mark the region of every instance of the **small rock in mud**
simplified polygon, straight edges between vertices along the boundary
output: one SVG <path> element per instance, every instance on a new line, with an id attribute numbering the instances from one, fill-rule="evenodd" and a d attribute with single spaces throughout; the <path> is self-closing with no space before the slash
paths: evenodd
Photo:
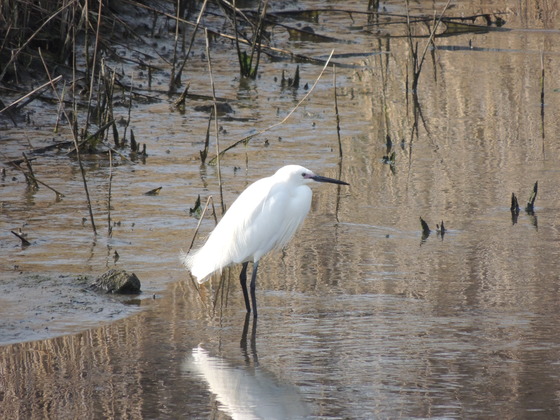
<path id="1" fill-rule="evenodd" d="M 230 113 L 234 113 L 234 111 L 232 107 L 228 103 L 222 102 L 217 102 L 216 104 L 218 115 L 221 115 Z M 213 112 L 214 108 L 214 107 L 213 103 L 212 105 L 202 105 L 196 106 L 195 105 L 194 110 L 198 112 Z"/>
<path id="2" fill-rule="evenodd" d="M 134 273 L 129 274 L 125 270 L 111 269 L 96 279 L 94 283 L 90 287 L 94 290 L 108 293 L 127 294 L 137 294 L 141 292 L 141 286 L 140 281 Z"/>

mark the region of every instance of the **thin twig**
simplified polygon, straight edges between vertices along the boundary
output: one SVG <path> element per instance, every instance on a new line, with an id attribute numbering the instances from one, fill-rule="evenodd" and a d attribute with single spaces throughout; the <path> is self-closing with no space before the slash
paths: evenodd
<path id="1" fill-rule="evenodd" d="M 342 171 L 342 162 L 343 158 L 342 145 L 340 133 L 340 119 L 338 107 L 337 95 L 336 72 L 336 66 L 333 66 L 333 84 L 334 102 L 334 106 L 336 118 L 337 128 L 337 136 L 339 148 L 339 158 L 338 167 L 339 169 L 338 178 L 341 179 Z M 340 222 L 339 218 L 340 196 L 341 187 L 342 186 L 338 185 L 337 192 L 336 206 L 335 213 L 337 222 Z"/>
<path id="2" fill-rule="evenodd" d="M 213 205 L 213 197 L 210 195 L 207 200 L 198 222 L 189 247 L 186 253 L 181 250 L 180 256 L 183 261 L 192 249 L 199 230 L 201 224 L 211 200 Z M 195 278 L 190 274 L 190 279 L 198 294 L 202 301 L 202 297 L 199 286 L 194 279 Z"/>
<path id="3" fill-rule="evenodd" d="M 250 69 L 250 75 L 252 78 L 256 78 L 258 68 L 259 64 L 261 49 L 261 41 L 264 24 L 266 16 L 266 12 L 268 4 L 268 0 L 265 0 L 254 37 L 253 43 L 251 47 L 250 64 L 251 68 L 252 66 L 255 49 L 257 52 L 256 62 L 255 64 L 254 71 Z M 259 46 L 257 49 L 257 45 Z"/>
<path id="4" fill-rule="evenodd" d="M 342 160 L 343 156 L 342 146 L 340 132 L 340 119 L 338 107 L 337 95 L 336 72 L 336 66 L 333 66 L 333 80 L 334 102 L 334 106 L 336 118 L 337 131 L 337 135 L 339 148 L 339 159 Z"/>
<path id="5" fill-rule="evenodd" d="M 67 120 L 70 126 L 71 130 L 77 158 L 81 173 L 85 192 L 87 201 L 87 205 L 91 223 L 94 235 L 97 235 L 97 232 L 94 219 L 92 206 L 86 179 L 85 175 L 85 171 L 82 164 L 78 142 L 77 133 L 75 129 L 75 126 L 69 118 L 65 110 L 63 109 Z M 59 95 L 54 86 L 53 80 L 45 62 L 39 49 L 40 55 L 47 75 L 51 83 L 54 94 L 60 99 Z M 74 119 L 77 114 L 77 106 L 75 103 L 74 108 Z M 74 61 L 76 54 L 76 46 L 74 42 Z M 74 100 L 75 98 L 75 92 L 73 92 Z M 75 81 L 75 74 L 72 75 Z M 74 66 L 73 73 L 75 70 L 75 61 Z"/>
<path id="6" fill-rule="evenodd" d="M 25 162 L 29 171 L 29 174 L 26 174 L 26 177 L 33 188 L 38 189 L 39 187 L 37 183 L 36 179 L 31 163 L 27 157 L 25 153 L 22 153 Z"/>
<path id="7" fill-rule="evenodd" d="M 93 57 L 92 64 L 93 62 L 92 72 L 90 76 L 89 96 L 88 101 L 88 108 L 86 120 L 85 125 L 84 134 L 87 135 L 90 119 L 90 110 L 92 109 L 91 104 L 94 87 L 95 73 L 96 68 L 97 64 L 97 53 L 99 48 L 100 38 L 100 28 L 102 19 L 103 3 L 104 2 L 100 1 L 98 10 L 97 19 L 97 25 L 95 37 L 95 41 Z"/>
<path id="8" fill-rule="evenodd" d="M 304 96 L 297 104 L 281 121 L 274 124 L 266 128 L 255 133 L 245 137 L 235 142 L 227 147 L 223 150 L 208 163 L 212 165 L 216 159 L 220 156 L 226 153 L 226 152 L 242 143 L 246 143 L 250 140 L 255 137 L 271 130 L 281 125 L 288 120 L 291 116 L 299 107 L 309 96 L 313 91 L 324 72 L 328 66 L 333 55 L 335 50 L 333 49 L 330 54 L 323 67 L 320 73 L 314 83 L 309 90 Z"/>
<path id="9" fill-rule="evenodd" d="M 9 105 L 0 110 L 0 114 L 9 111 L 13 108 L 17 106 L 18 104 L 26 99 L 31 97 L 49 85 L 53 85 L 62 79 L 62 75 L 60 75 L 54 79 L 51 79 L 47 82 L 28 93 L 22 97 L 13 102 Z M 30 102 L 26 102 L 25 104 L 21 105 L 22 107 Z"/>
<path id="10" fill-rule="evenodd" d="M 175 77 L 171 79 L 170 91 L 173 91 L 180 83 L 182 72 L 187 61 L 190 55 L 195 39 L 196 34 L 208 0 L 204 0 L 204 1 L 195 24 L 188 49 L 185 57 L 177 72 L 176 73 Z"/>
<path id="11" fill-rule="evenodd" d="M 112 167 L 113 169 L 112 162 L 112 153 L 113 152 L 109 151 L 109 169 L 108 192 L 108 198 L 107 211 L 108 233 L 108 238 L 112 237 L 111 214 L 111 204 L 112 182 L 113 174 Z"/>
<path id="12" fill-rule="evenodd" d="M 231 9 L 235 20 L 238 14 L 243 17 L 244 20 L 251 26 L 253 31 L 254 31 L 256 27 L 252 20 L 248 18 L 242 10 L 236 7 L 236 3 L 235 1 L 232 3 L 226 0 L 222 0 L 218 3 L 222 6 L 222 9 L 224 4 L 226 5 Z M 237 33 L 237 26 L 238 25 L 234 24 L 235 30 Z"/>
<path id="13" fill-rule="evenodd" d="M 206 52 L 209 70 L 209 74 L 210 78 L 213 101 L 214 116 L 216 137 L 216 154 L 217 158 L 216 161 L 220 195 L 220 200 L 222 212 L 222 216 L 225 212 L 225 207 L 223 199 L 223 191 L 221 177 L 220 157 L 219 140 L 218 117 L 217 108 L 217 104 L 215 92 L 215 88 L 212 69 L 209 44 L 208 32 L 206 29 L 205 33 L 206 37 Z"/>
<path id="14" fill-rule="evenodd" d="M 216 226 L 218 223 L 216 210 L 214 205 L 214 201 L 212 199 L 212 213 L 214 220 Z"/>
<path id="15" fill-rule="evenodd" d="M 541 51 L 540 63 L 541 65 L 541 74 L 540 85 L 541 91 L 540 95 L 541 115 L 541 129 L 542 145 L 542 149 L 541 147 L 543 159 L 545 158 L 545 70 L 544 55 L 544 51 Z"/>
<path id="16" fill-rule="evenodd" d="M 115 120 L 111 120 L 100 127 L 92 134 L 87 136 L 85 139 L 78 143 L 78 146 L 81 148 L 93 139 L 100 135 L 115 123 Z M 72 155 L 75 151 L 76 150 L 71 150 L 66 154 L 68 155 Z M 103 143 L 103 139 L 99 140 Z"/>
<path id="17" fill-rule="evenodd" d="M 85 172 L 82 162 L 76 134 L 73 138 L 76 151 L 76 155 L 80 169 L 85 192 L 86 194 L 87 205 L 90 218 L 94 235 L 97 235 L 97 232 L 94 220 L 93 211 L 90 197 L 86 179 Z"/>
<path id="18" fill-rule="evenodd" d="M 234 0 L 233 5 L 230 6 L 233 8 L 233 19 L 235 38 L 236 52 L 237 50 L 238 59 L 240 67 L 240 72 L 243 77 L 243 67 L 244 69 L 241 50 L 239 44 L 239 32 L 237 26 L 237 9 L 235 0 Z M 250 22 L 251 21 L 247 19 L 247 21 L 249 21 Z"/>
<path id="19" fill-rule="evenodd" d="M 127 114 L 127 120 L 125 125 L 124 130 L 122 141 L 123 146 L 125 144 L 126 138 L 127 130 L 130 124 L 131 118 L 131 112 L 133 97 L 133 89 L 134 73 L 132 73 L 131 76 L 131 80 L 129 96 L 129 100 Z"/>
<path id="20" fill-rule="evenodd" d="M 62 90 L 61 94 L 59 98 L 59 102 L 57 112 L 57 116 L 55 124 L 54 133 L 58 133 L 61 116 L 64 108 L 65 87 L 67 85 L 63 84 Z"/>
<path id="21" fill-rule="evenodd" d="M 206 202 L 203 210 L 200 217 L 191 242 L 186 254 L 190 252 L 193 247 L 196 238 L 202 221 L 203 220 L 210 201 L 212 201 L 212 205 L 213 203 L 213 198 L 210 194 Z"/>
<path id="22" fill-rule="evenodd" d="M 428 41 L 425 46 L 421 56 L 420 62 L 418 66 L 418 73 L 420 73 L 423 63 L 429 47 L 433 42 L 434 37 L 438 27 L 441 22 L 442 19 L 450 4 L 451 0 L 448 0 L 441 13 L 439 17 L 435 23 L 433 28 L 430 34 Z"/>
<path id="23" fill-rule="evenodd" d="M 181 250 L 181 259 L 184 259 L 189 253 L 192 249 L 200 227 L 201 223 L 204 218 L 205 214 L 210 202 L 212 202 L 212 205 L 214 213 L 214 218 L 216 217 L 215 212 L 213 198 L 210 194 L 207 200 L 198 222 L 190 245 L 186 253 Z M 202 296 L 199 288 L 192 275 L 190 275 L 190 279 L 198 294 L 202 301 Z M 217 220 L 216 223 L 217 225 Z"/>
<path id="24" fill-rule="evenodd" d="M 429 46 L 433 44 L 433 40 L 435 36 L 438 27 L 444 15 L 450 4 L 451 0 L 448 0 L 441 13 L 438 19 L 436 20 L 434 15 L 434 25 L 430 33 L 428 39 L 419 60 L 418 55 L 418 43 L 413 47 L 412 39 L 411 25 L 409 11 L 409 0 L 406 1 L 407 23 L 407 35 L 409 42 L 414 67 L 413 71 L 412 92 L 416 94 L 419 79 L 423 65 Z"/>
<path id="25" fill-rule="evenodd" d="M 9 163 L 16 169 L 23 173 L 26 177 L 32 176 L 33 180 L 33 181 L 44 186 L 52 191 L 56 194 L 58 200 L 59 197 L 60 198 L 64 197 L 64 194 L 51 187 L 45 183 L 38 179 L 33 175 L 26 174 L 24 170 L 18 165 L 13 161 L 7 162 Z M 0 152 L 0 153 L 5 159 L 9 158 Z"/>
<path id="26" fill-rule="evenodd" d="M 22 235 L 12 230 L 10 232 L 21 240 L 23 248 L 24 247 L 26 247 L 32 244 Z"/>
<path id="27" fill-rule="evenodd" d="M 212 111 L 209 116 L 205 139 L 204 149 L 200 151 L 201 161 L 202 165 L 204 165 L 207 157 L 208 155 L 209 146 L 210 132 L 211 124 L 214 112 L 214 108 L 212 108 Z"/>
<path id="28" fill-rule="evenodd" d="M 174 91 L 175 77 L 176 64 L 177 56 L 177 50 L 179 35 L 180 16 L 179 16 L 181 8 L 180 7 L 180 0 L 177 0 L 175 5 L 176 9 L 175 29 L 174 42 L 173 54 L 171 74 L 169 89 L 170 93 Z"/>

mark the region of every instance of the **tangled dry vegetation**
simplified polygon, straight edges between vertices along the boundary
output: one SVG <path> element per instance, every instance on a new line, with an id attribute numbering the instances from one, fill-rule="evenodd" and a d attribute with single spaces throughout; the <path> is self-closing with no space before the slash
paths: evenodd
<path id="1" fill-rule="evenodd" d="M 298 63 L 309 62 L 324 66 L 337 64 L 334 60 L 312 57 L 277 46 L 272 37 L 277 28 L 290 39 L 315 43 L 326 42 L 343 44 L 350 42 L 316 30 L 321 17 L 331 13 L 343 14 L 352 20 L 359 15 L 364 23 L 359 29 L 360 34 L 378 36 L 383 28 L 401 26 L 401 36 L 409 39 L 411 63 L 405 63 L 408 70 L 407 91 L 414 95 L 428 49 L 437 35 L 479 30 L 504 24 L 499 15 L 477 15 L 459 18 L 445 17 L 447 5 L 435 16 L 413 16 L 409 14 L 394 14 L 383 11 L 377 1 L 369 1 L 364 10 L 347 10 L 343 8 L 287 10 L 283 4 L 272 11 L 267 0 L 253 2 L 254 9 L 239 9 L 234 1 L 220 0 L 197 2 L 190 0 L 171 1 L 97 0 L 0 0 L 0 123 L 7 127 L 26 124 L 29 117 L 24 110 L 32 103 L 40 102 L 54 123 L 53 131 L 66 130 L 66 141 L 38 149 L 27 150 L 30 157 L 16 158 L 2 154 L 4 162 L 24 174 L 30 186 L 46 185 L 34 176 L 32 165 L 33 154 L 63 148 L 80 166 L 93 229 L 96 231 L 81 156 L 88 154 L 105 155 L 110 161 L 113 155 L 125 160 L 146 159 L 149 150 L 137 140 L 129 125 L 132 105 L 170 99 L 176 108 L 184 111 L 186 98 L 201 99 L 201 95 L 190 93 L 187 78 L 190 68 L 187 62 L 193 54 L 210 56 L 212 43 L 221 41 L 232 46 L 226 50 L 235 56 L 239 66 L 237 77 L 255 79 L 259 72 L 259 64 L 264 56 L 272 60 L 289 60 L 293 66 L 293 77 L 282 74 L 281 89 L 300 89 Z M 208 132 L 219 114 L 220 99 L 214 94 L 203 97 L 214 104 L 209 109 Z M 215 156 L 209 163 L 216 163 L 216 158 L 231 148 L 249 141 L 252 135 L 233 143 Z M 208 133 L 205 148 L 199 155 L 203 164 L 208 156 Z M 128 118 L 116 117 L 116 108 L 128 110 Z M 166 49 L 156 48 L 157 40 L 166 39 Z M 209 59 L 206 77 L 213 78 Z M 140 88 L 134 77 L 143 77 Z M 152 83 L 157 77 L 158 87 L 153 88 Z"/>

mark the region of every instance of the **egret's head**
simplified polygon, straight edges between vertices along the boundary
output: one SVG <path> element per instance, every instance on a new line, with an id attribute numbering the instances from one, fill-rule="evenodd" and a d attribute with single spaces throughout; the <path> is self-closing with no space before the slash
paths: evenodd
<path id="1" fill-rule="evenodd" d="M 309 183 L 313 181 L 320 182 L 325 182 L 338 184 L 345 185 L 349 185 L 348 183 L 335 179 L 324 177 L 316 174 L 312 171 L 301 166 L 297 165 L 288 165 L 281 168 L 276 172 L 275 176 L 283 177 L 286 181 L 301 184 Z"/>

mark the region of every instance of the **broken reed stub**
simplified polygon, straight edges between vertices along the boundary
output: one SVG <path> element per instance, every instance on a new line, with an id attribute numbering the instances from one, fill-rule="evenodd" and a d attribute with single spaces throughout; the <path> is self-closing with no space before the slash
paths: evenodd
<path id="1" fill-rule="evenodd" d="M 520 211 L 520 207 L 519 206 L 517 196 L 516 198 L 515 193 L 512 193 L 511 203 L 510 210 L 512 213 L 518 215 Z"/>
<path id="2" fill-rule="evenodd" d="M 95 280 L 95 282 L 89 287 L 93 290 L 101 292 L 119 294 L 137 294 L 141 293 L 141 283 L 137 276 L 133 273 L 128 273 L 124 270 L 118 269 L 110 269 Z"/>
<path id="3" fill-rule="evenodd" d="M 431 231 L 427 223 L 422 217 L 420 217 L 420 221 L 422 229 L 423 234 L 425 235 L 429 235 L 431 232 Z"/>
<path id="4" fill-rule="evenodd" d="M 538 180 L 534 185 L 533 190 L 530 197 L 526 207 L 525 210 L 529 213 L 533 213 L 534 211 L 534 205 L 536 198 L 538 190 Z"/>

